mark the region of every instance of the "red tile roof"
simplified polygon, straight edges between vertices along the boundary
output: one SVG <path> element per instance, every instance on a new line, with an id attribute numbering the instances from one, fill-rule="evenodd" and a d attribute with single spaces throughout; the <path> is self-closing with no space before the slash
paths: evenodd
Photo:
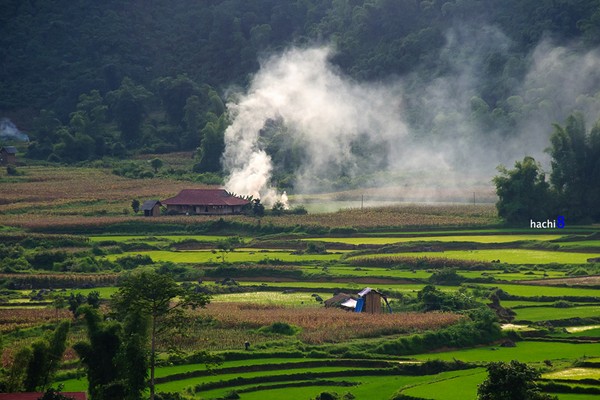
<path id="1" fill-rule="evenodd" d="M 37 400 L 45 394 L 41 392 L 28 392 L 26 393 L 0 393 L 0 400 Z M 87 396 L 85 392 L 59 392 L 66 397 L 70 397 L 76 400 L 87 400 Z"/>
<path id="2" fill-rule="evenodd" d="M 160 202 L 165 205 L 182 205 L 205 206 L 237 206 L 249 204 L 249 201 L 232 195 L 223 189 L 184 189 L 176 196 Z"/>

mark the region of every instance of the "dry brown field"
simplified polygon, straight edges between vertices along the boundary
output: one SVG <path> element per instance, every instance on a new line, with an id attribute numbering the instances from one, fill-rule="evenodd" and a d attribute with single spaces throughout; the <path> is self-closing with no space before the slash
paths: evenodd
<path id="1" fill-rule="evenodd" d="M 30 166 L 18 168 L 23 175 L 14 178 L 0 175 L 0 225 L 12 226 L 31 229 L 104 226 L 127 221 L 139 221 L 143 218 L 140 214 L 134 215 L 130 205 L 132 200 L 164 199 L 174 195 L 184 188 L 201 188 L 205 186 L 188 182 L 156 178 L 148 179 L 130 179 L 114 175 L 110 169 Z M 403 205 L 374 208 L 341 210 L 332 213 L 301 215 L 267 216 L 259 219 L 243 216 L 231 216 L 226 218 L 250 224 L 270 224 L 289 227 L 298 225 L 330 228 L 351 226 L 358 228 L 381 227 L 407 227 L 424 226 L 433 227 L 456 226 L 485 226 L 497 221 L 495 206 L 491 204 L 473 205 L 464 204 L 460 205 Z M 172 223 L 191 225 L 221 218 L 217 216 L 162 216 L 152 221 L 156 223 Z"/>
<path id="2" fill-rule="evenodd" d="M 245 303 L 212 303 L 206 309 L 198 311 L 199 315 L 212 317 L 218 328 L 227 329 L 256 329 L 277 322 L 282 322 L 302 328 L 297 337 L 305 343 L 316 344 L 339 342 L 353 339 L 414 332 L 440 328 L 458 322 L 462 317 L 456 314 L 448 313 L 412 313 L 380 314 L 354 313 L 335 308 L 316 308 L 308 307 L 296 308 L 273 305 L 264 305 Z"/>

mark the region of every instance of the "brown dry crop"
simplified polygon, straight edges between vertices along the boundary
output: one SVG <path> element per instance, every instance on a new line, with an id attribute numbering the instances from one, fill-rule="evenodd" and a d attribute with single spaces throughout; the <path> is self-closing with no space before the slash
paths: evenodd
<path id="1" fill-rule="evenodd" d="M 0 331 L 5 332 L 11 331 L 20 328 L 24 328 L 45 323 L 58 321 L 64 319 L 71 319 L 71 313 L 67 310 L 52 309 L 50 308 L 0 308 Z"/>
<path id="2" fill-rule="evenodd" d="M 27 228 L 104 226 L 116 223 L 137 220 L 141 217 L 132 215 L 131 206 L 132 199 L 144 200 L 157 198 L 162 199 L 172 196 L 184 188 L 199 188 L 203 185 L 186 182 L 155 178 L 151 179 L 130 179 L 113 175 L 109 169 L 64 167 L 46 167 L 32 166 L 19 168 L 25 174 L 16 180 L 0 181 L 0 225 L 17 226 Z M 330 228 L 337 227 L 367 228 L 372 227 L 392 227 L 396 228 L 420 226 L 434 227 L 443 226 L 482 226 L 497 222 L 497 214 L 493 204 L 475 205 L 405 205 L 360 209 L 347 209 L 332 213 L 299 215 L 269 216 L 262 218 L 261 224 L 290 227 L 298 225 Z M 191 225 L 221 218 L 217 216 L 183 216 L 171 217 L 163 216 L 153 220 L 153 223 L 174 223 Z M 232 216 L 227 219 L 250 224 L 259 224 L 255 218 L 240 216 Z"/>
<path id="3" fill-rule="evenodd" d="M 290 308 L 274 306 L 249 307 L 243 303 L 213 303 L 199 313 L 213 318 L 218 327 L 228 329 L 254 329 L 270 325 L 276 322 L 283 322 L 302 328 L 298 338 L 307 343 L 316 344 L 328 342 L 337 342 L 356 338 L 375 337 L 379 336 L 435 329 L 456 323 L 462 318 L 458 315 L 449 313 L 414 313 L 380 314 L 353 313 L 338 309 L 324 308 Z"/>

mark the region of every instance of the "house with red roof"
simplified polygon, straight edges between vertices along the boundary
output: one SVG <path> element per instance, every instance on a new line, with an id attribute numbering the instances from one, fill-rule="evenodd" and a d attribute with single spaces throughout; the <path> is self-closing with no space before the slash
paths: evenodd
<path id="1" fill-rule="evenodd" d="M 250 203 L 248 200 L 232 195 L 224 189 L 184 189 L 178 194 L 161 202 L 167 209 L 167 214 L 205 215 L 216 215 L 237 214 L 241 213 L 244 207 Z"/>
<path id="2" fill-rule="evenodd" d="M 24 392 L 22 393 L 0 393 L 0 400 L 37 400 L 44 396 L 44 393 L 40 392 Z M 68 398 L 75 400 L 87 400 L 87 396 L 85 392 L 60 392 L 60 394 Z"/>

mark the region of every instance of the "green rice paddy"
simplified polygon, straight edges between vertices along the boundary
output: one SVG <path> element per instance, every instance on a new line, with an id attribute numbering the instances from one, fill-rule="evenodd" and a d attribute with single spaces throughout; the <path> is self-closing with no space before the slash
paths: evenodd
<path id="1" fill-rule="evenodd" d="M 542 321 L 575 318 L 585 318 L 600 317 L 600 306 L 582 306 L 567 308 L 545 307 L 534 307 L 522 308 L 514 310 L 517 314 L 515 318 L 516 320 L 520 320 L 536 322 Z"/>
<path id="2" fill-rule="evenodd" d="M 430 354 L 426 354 L 414 356 L 414 358 L 420 360 L 437 359 L 449 361 L 455 359 L 467 362 L 475 362 L 480 361 L 484 362 L 501 361 L 508 362 L 512 360 L 518 360 L 522 362 L 540 362 L 546 360 L 573 360 L 584 357 L 595 357 L 600 356 L 600 346 L 595 343 L 587 344 L 589 343 L 581 344 L 550 342 L 532 341 L 517 342 L 516 347 L 487 346 L 478 348 L 466 349 Z"/>
<path id="3" fill-rule="evenodd" d="M 371 255 L 363 256 L 371 258 L 400 256 L 401 257 L 445 258 L 462 260 L 490 262 L 498 260 L 503 263 L 520 265 L 529 264 L 549 264 L 553 263 L 566 264 L 585 264 L 589 258 L 593 258 L 600 257 L 600 253 L 582 253 L 524 249 L 484 249 L 480 250 L 454 250 L 435 252 L 414 252 L 396 253 L 381 255 Z"/>
<path id="4" fill-rule="evenodd" d="M 271 260 L 278 260 L 284 262 L 330 261 L 337 260 L 342 256 L 338 253 L 332 254 L 294 254 L 290 251 L 270 251 L 264 250 L 256 251 L 240 250 L 224 253 L 217 251 L 208 250 L 188 251 L 170 251 L 152 250 L 154 251 L 134 252 L 126 252 L 119 254 L 114 254 L 106 256 L 109 261 L 113 261 L 119 258 L 127 256 L 144 255 L 151 257 L 154 262 L 170 262 L 188 264 L 217 263 L 222 261 L 229 262 L 257 262 Z"/>
<path id="5" fill-rule="evenodd" d="M 383 245 L 397 243 L 422 242 L 463 242 L 486 243 L 507 243 L 521 241 L 549 241 L 558 239 L 562 237 L 561 235 L 536 235 L 530 234 L 512 235 L 508 234 L 506 235 L 463 235 L 441 236 L 427 236 L 405 237 L 376 237 L 372 236 L 364 237 L 328 237 L 304 239 L 308 241 L 320 241 L 332 243 L 342 243 L 356 245 L 366 244 L 377 245 Z"/>

